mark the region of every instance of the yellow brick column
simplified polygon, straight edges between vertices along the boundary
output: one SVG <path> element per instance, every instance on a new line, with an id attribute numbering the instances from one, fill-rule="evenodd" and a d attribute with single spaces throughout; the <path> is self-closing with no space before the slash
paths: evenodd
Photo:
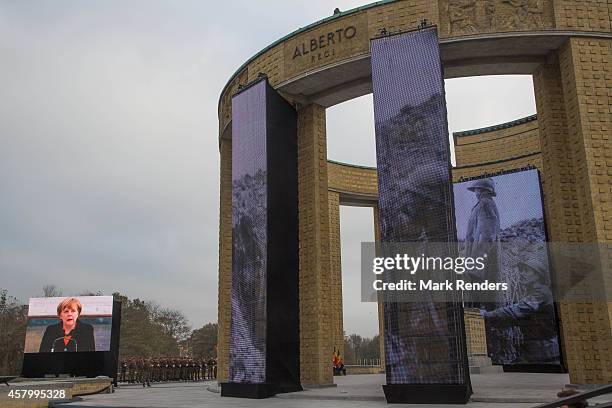
<path id="1" fill-rule="evenodd" d="M 385 359 L 384 334 L 384 302 L 382 301 L 382 297 L 380 297 L 378 303 L 378 311 L 379 333 L 379 340 L 380 362 L 380 368 L 384 371 L 386 366 Z M 374 232 L 375 242 L 379 244 L 381 235 L 379 217 L 379 210 L 377 205 L 373 206 L 374 228 Z"/>
<path id="2" fill-rule="evenodd" d="M 612 114 L 611 110 L 612 100 L 610 92 L 612 88 L 612 39 L 571 38 L 560 50 L 559 59 L 568 127 L 569 143 L 571 147 L 576 179 L 576 191 L 579 201 L 579 212 L 584 242 L 612 243 L 612 190 L 610 183 L 612 172 Z M 610 313 L 610 304 L 602 301 L 594 304 L 577 305 L 575 318 L 589 325 L 571 333 L 565 332 L 567 342 L 580 340 L 582 354 L 575 374 L 570 371 L 572 382 L 599 383 L 612 383 L 612 317 Z M 610 294 L 609 276 L 600 276 L 592 284 L 604 287 Z M 610 271 L 610 259 L 602 260 L 602 271 Z"/>
<path id="3" fill-rule="evenodd" d="M 571 150 L 560 69 L 556 56 L 551 56 L 551 63 L 540 65 L 534 73 L 533 78 L 538 117 L 538 122 L 542 160 L 542 169 L 541 178 L 549 241 L 554 242 L 576 242 L 582 240 L 582 235 L 578 197 L 576 193 L 574 161 Z M 575 306 L 560 303 L 559 307 L 561 347 L 564 359 L 571 373 L 577 374 L 580 360 L 580 342 L 569 341 L 572 333 L 581 329 L 572 318 L 576 316 Z"/>
<path id="4" fill-rule="evenodd" d="M 312 104 L 298 110 L 298 186 L 299 220 L 300 338 L 300 361 L 301 381 L 304 386 L 314 386 L 332 384 L 333 380 L 331 360 L 333 351 L 330 293 L 329 217 L 325 109 L 321 106 Z"/>
<path id="5" fill-rule="evenodd" d="M 540 66 L 534 74 L 534 80 L 543 162 L 543 185 L 549 240 L 555 242 L 611 242 L 610 193 L 611 146 L 609 137 L 611 127 L 610 112 L 610 102 L 607 89 L 612 87 L 610 75 L 610 41 L 574 39 L 568 41 L 559 52 L 559 63 L 553 62 Z M 604 302 L 596 303 L 563 303 L 559 304 L 561 323 L 561 335 L 565 360 L 573 383 L 607 383 L 612 381 L 612 338 L 609 305 Z M 604 276 L 599 276 L 594 283 L 604 285 Z"/>
<path id="6" fill-rule="evenodd" d="M 331 319 L 333 338 L 333 348 L 340 351 L 340 355 L 344 358 L 343 308 L 342 285 L 341 250 L 340 223 L 340 200 L 339 193 L 330 190 L 328 199 L 329 201 L 329 220 L 330 224 L 329 231 L 329 236 L 330 282 L 331 310 L 332 315 Z"/>
<path id="7" fill-rule="evenodd" d="M 228 375 L 230 329 L 231 313 L 231 285 L 232 263 L 232 146 L 230 140 L 222 140 L 220 146 L 220 205 L 219 228 L 219 276 L 218 299 L 218 341 L 217 345 L 218 377 L 219 382 L 227 381 Z"/>

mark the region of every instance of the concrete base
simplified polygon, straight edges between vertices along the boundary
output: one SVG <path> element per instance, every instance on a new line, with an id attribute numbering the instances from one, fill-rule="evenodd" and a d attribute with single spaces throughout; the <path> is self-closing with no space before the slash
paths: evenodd
<path id="1" fill-rule="evenodd" d="M 234 397 L 238 398 L 261 399 L 272 397 L 277 394 L 277 388 L 274 384 L 262 383 L 258 384 L 242 383 L 234 383 L 228 382 L 220 384 L 222 397 Z"/>
<path id="2" fill-rule="evenodd" d="M 437 384 L 415 384 L 411 385 L 403 384 L 382 385 L 387 403 L 414 404 L 466 404 L 469 400 L 471 393 L 470 388 L 468 384 L 455 385 Z"/>
<path id="3" fill-rule="evenodd" d="M 468 357 L 469 369 L 470 374 L 498 374 L 504 372 L 503 366 L 498 366 L 492 364 L 491 358 L 485 355 L 474 355 Z"/>
<path id="4" fill-rule="evenodd" d="M 304 390 L 309 389 L 313 389 L 332 388 L 337 387 L 337 384 L 333 383 L 329 384 L 304 384 L 302 385 Z"/>

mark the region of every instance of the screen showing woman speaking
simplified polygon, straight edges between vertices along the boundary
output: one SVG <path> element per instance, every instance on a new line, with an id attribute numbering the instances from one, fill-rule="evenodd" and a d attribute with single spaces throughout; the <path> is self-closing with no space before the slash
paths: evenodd
<path id="1" fill-rule="evenodd" d="M 105 351 L 110 351 L 113 301 L 113 296 L 79 296 L 75 297 L 59 297 L 33 298 L 29 299 L 28 319 L 24 353 L 31 353 L 82 352 Z"/>

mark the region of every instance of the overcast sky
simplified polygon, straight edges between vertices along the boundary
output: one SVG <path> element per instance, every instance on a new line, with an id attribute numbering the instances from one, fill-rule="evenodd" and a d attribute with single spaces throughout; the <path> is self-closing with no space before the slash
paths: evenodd
<path id="1" fill-rule="evenodd" d="M 110 294 L 117 291 L 184 311 L 194 327 L 217 319 L 218 225 L 218 184 L 217 103 L 221 89 L 234 71 L 260 49 L 297 28 L 331 15 L 335 6 L 344 10 L 364 4 L 349 0 L 295 2 L 281 1 L 126 1 L 0 0 L 0 285 L 22 301 L 39 294 L 43 285 L 56 284 L 66 295 L 89 290 Z M 463 130 L 512 120 L 535 112 L 530 77 L 461 78 L 446 82 L 450 131 Z M 373 240 L 371 209 L 342 208 L 342 251 L 345 299 L 345 331 L 370 336 L 377 331 L 375 304 L 359 303 L 359 242 Z M 330 159 L 375 166 L 372 100 L 371 95 L 328 109 L 328 149 Z"/>

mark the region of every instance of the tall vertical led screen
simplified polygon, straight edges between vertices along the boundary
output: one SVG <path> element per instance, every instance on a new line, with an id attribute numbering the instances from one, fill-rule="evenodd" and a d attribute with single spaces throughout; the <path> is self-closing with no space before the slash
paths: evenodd
<path id="1" fill-rule="evenodd" d="M 266 146 L 265 83 L 261 82 L 235 97 L 232 106 L 233 117 L 232 128 L 232 280 L 231 309 L 231 332 L 229 378 L 230 382 L 264 383 L 266 366 L 265 351 L 265 335 L 266 260 L 267 185 Z"/>
<path id="2" fill-rule="evenodd" d="M 487 352 L 494 364 L 503 365 L 506 370 L 547 371 L 561 371 L 561 365 L 558 329 L 555 313 L 539 175 L 536 169 L 454 183 L 456 224 L 459 242 L 459 251 L 462 256 L 486 256 L 489 261 L 486 269 L 471 277 L 473 281 L 508 282 L 509 290 L 501 292 L 491 301 L 468 302 L 466 306 L 480 309 L 485 321 L 487 344 Z"/>
<path id="3" fill-rule="evenodd" d="M 423 253 L 432 256 L 437 255 L 427 251 L 427 242 L 454 244 L 456 235 L 453 217 L 452 188 L 443 77 L 436 28 L 428 28 L 380 38 L 371 41 L 371 52 L 379 200 L 379 214 L 382 243 L 418 242 L 423 244 Z M 387 293 L 383 296 L 386 375 L 385 395 L 388 402 L 432 403 L 465 403 L 471 395 L 463 325 L 463 312 L 459 299 L 450 298 L 448 302 L 430 301 L 404 302 Z"/>
<path id="4" fill-rule="evenodd" d="M 262 78 L 234 96 L 232 103 L 232 277 L 229 381 L 221 385 L 223 396 L 262 398 L 281 392 L 301 390 L 299 379 L 299 324 L 297 198 L 297 119 L 295 110 Z"/>

